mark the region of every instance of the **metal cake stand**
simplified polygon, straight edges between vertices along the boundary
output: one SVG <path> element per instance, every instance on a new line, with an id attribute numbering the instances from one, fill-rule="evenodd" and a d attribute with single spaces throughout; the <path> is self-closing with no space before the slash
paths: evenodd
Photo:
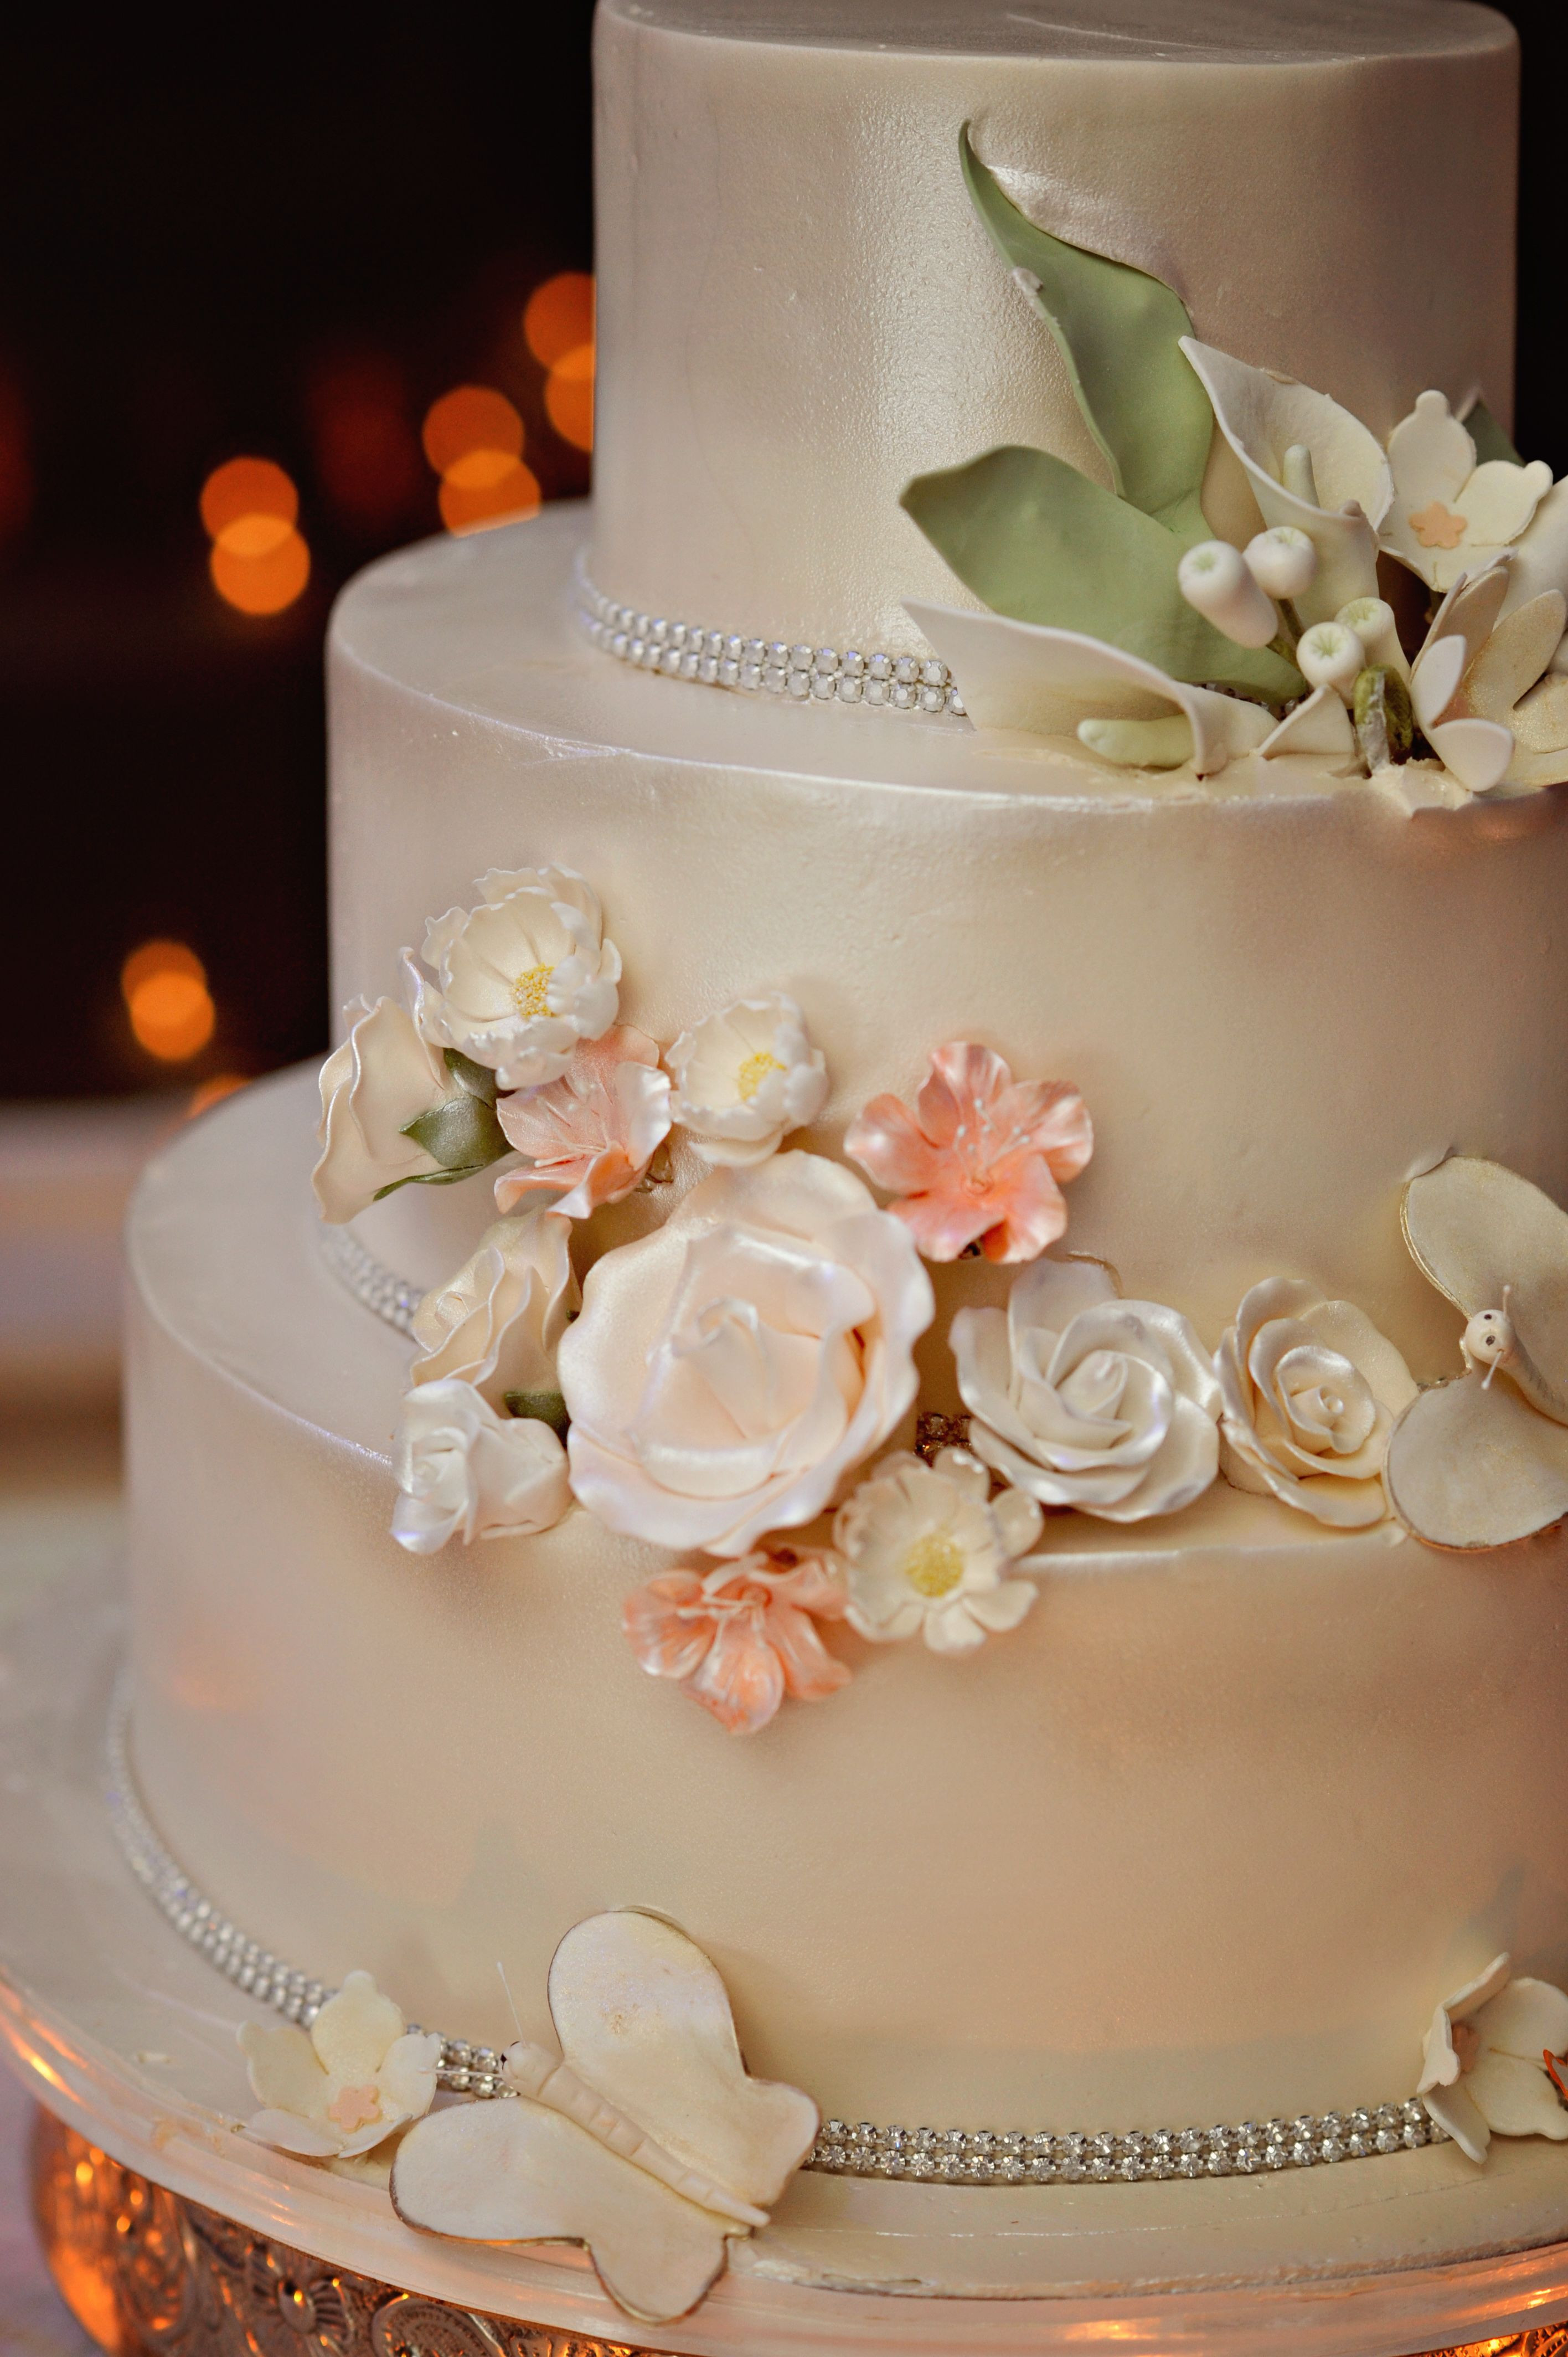
<path id="1" fill-rule="evenodd" d="M 381 2191 L 265 2150 L 238 2132 L 250 2104 L 233 2030 L 253 2007 L 168 1926 L 129 1874 L 109 1829 L 101 1794 L 103 1734 L 124 1631 L 114 1583 L 101 1577 L 11 1630 L 0 1660 L 0 2022 L 11 2061 L 42 2106 L 35 2173 L 40 2225 L 60 2288 L 86 2329 L 119 2357 L 633 2357 L 658 2351 L 699 2357 L 830 2357 L 830 2352 L 1069 2352 L 1101 2345 L 1150 2357 L 1243 2357 L 1266 2347 L 1310 2357 L 1382 2357 L 1530 2336 L 1532 2352 L 1568 2357 L 1568 2335 L 1542 2330 L 1568 2313 L 1568 2147 L 1530 2140 L 1498 2142 L 1480 2172 L 1448 2145 L 1265 2177 L 1143 2184 L 950 2187 L 801 2175 L 697 2312 L 668 2327 L 633 2326 L 608 2303 L 576 2247 L 468 2245 L 418 2234 L 399 2222 Z"/>

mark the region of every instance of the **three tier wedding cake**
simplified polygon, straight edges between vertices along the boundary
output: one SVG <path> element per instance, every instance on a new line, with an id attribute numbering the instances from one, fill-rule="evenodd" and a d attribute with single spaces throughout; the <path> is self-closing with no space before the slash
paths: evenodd
<path id="1" fill-rule="evenodd" d="M 685 2316 L 729 2263 L 812 2280 L 789 2222 L 865 2196 L 893 2239 L 963 2201 L 968 2274 L 940 2285 L 869 2256 L 842 2284 L 1015 2291 L 1004 2251 L 1021 2233 L 1082 2237 L 1081 2282 L 1131 2279 L 1088 2249 L 1101 2227 L 1187 2234 L 1186 2280 L 1284 2271 L 1259 2221 L 1375 2213 L 1347 2268 L 1453 2256 L 1568 2230 L 1568 1756 L 1563 1741 L 1568 1444 L 1568 490 L 1509 444 L 1517 47 L 1503 19 L 1469 0 L 602 1 L 597 27 L 598 414 L 594 505 L 387 559 L 345 593 L 330 641 L 336 1048 L 318 1076 L 285 1074 L 207 1117 L 148 1175 L 132 1222 L 133 1675 L 113 1790 L 124 1847 L 164 1909 L 255 2002 L 235 2058 L 234 2120 L 300 2170 L 359 2174 L 417 2236 L 578 2243 L 634 2317 Z M 1506 2231 L 1487 2188 L 1523 2151 Z"/>

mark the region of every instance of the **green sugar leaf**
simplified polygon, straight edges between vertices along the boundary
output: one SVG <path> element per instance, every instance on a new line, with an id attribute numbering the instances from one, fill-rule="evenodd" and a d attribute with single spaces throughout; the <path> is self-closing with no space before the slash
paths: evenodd
<path id="1" fill-rule="evenodd" d="M 1227 639 L 1186 602 L 1176 577 L 1184 544 L 1161 524 L 1048 453 L 1012 446 L 993 450 L 966 465 L 917 478 L 903 491 L 901 504 L 961 581 L 993 611 L 1017 619 L 1099 638 L 1154 663 L 1177 680 L 1229 686 L 1272 705 L 1301 694 L 1305 683 L 1294 666 L 1272 649 L 1248 650 Z"/>
<path id="2" fill-rule="evenodd" d="M 1477 398 L 1462 421 L 1476 445 L 1477 465 L 1498 459 L 1518 465 L 1523 463 L 1510 438 L 1490 412 L 1484 400 Z"/>
<path id="3" fill-rule="evenodd" d="M 515 1418 L 538 1420 L 549 1425 L 564 1442 L 566 1437 L 570 1422 L 563 1394 L 552 1391 L 507 1391 L 502 1394 L 509 1415 Z"/>
<path id="4" fill-rule="evenodd" d="M 476 1095 L 463 1093 L 413 1118 L 400 1132 L 421 1146 L 447 1173 L 467 1173 L 483 1168 L 511 1150 L 491 1104 Z"/>
<path id="5" fill-rule="evenodd" d="M 491 1105 L 495 1103 L 498 1092 L 497 1076 L 493 1070 L 470 1059 L 455 1049 L 448 1048 L 444 1052 L 444 1060 L 448 1071 L 468 1094 Z"/>
<path id="6" fill-rule="evenodd" d="M 965 181 L 979 217 L 1008 265 L 1035 283 L 1030 295 L 1061 351 L 1079 408 L 1111 469 L 1113 488 L 1133 507 L 1159 521 L 1184 548 L 1210 536 L 1198 500 L 1212 439 L 1213 415 L 1207 393 L 1179 347 L 1178 339 L 1193 331 L 1185 306 L 1173 289 L 1136 268 L 1073 245 L 1028 221 L 975 155 L 965 125 L 960 135 Z"/>

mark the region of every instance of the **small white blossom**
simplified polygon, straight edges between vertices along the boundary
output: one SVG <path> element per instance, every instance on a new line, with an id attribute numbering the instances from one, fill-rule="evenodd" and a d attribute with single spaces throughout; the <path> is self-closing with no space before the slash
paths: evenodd
<path id="1" fill-rule="evenodd" d="M 992 1502 L 988 1472 L 969 1452 L 949 1448 L 929 1467 L 914 1455 L 899 1454 L 882 1460 L 842 1505 L 835 1519 L 834 1541 L 844 1566 L 849 1595 L 846 1618 L 860 1635 L 874 1641 L 896 1641 L 920 1634 L 931 1651 L 952 1655 L 974 1650 L 991 1635 L 1015 1628 L 1036 1599 L 1033 1582 L 1006 1577 L 1015 1562 L 1034 1546 L 1043 1525 L 1041 1508 L 1021 1491 L 1006 1489 Z"/>
<path id="2" fill-rule="evenodd" d="M 674 1082 L 670 1109 L 672 1120 L 685 1128 L 697 1153 L 713 1164 L 752 1165 L 768 1158 L 789 1132 L 811 1123 L 822 1110 L 829 1086 L 824 1057 L 811 1043 L 800 1009 L 789 996 L 774 993 L 736 1002 L 680 1035 L 664 1058 Z"/>

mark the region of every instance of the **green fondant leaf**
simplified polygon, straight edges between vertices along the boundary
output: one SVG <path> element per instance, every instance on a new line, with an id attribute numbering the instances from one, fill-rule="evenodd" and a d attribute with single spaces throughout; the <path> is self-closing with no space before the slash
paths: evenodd
<path id="1" fill-rule="evenodd" d="M 412 1139 L 435 1159 L 445 1172 L 478 1170 L 511 1150 L 492 1106 L 478 1096 L 463 1093 L 421 1114 L 403 1126 L 400 1134 Z"/>
<path id="2" fill-rule="evenodd" d="M 508 1391 L 503 1394 L 504 1403 L 511 1417 L 542 1421 L 551 1426 L 564 1442 L 568 1432 L 570 1421 L 563 1394 L 552 1391 Z"/>
<path id="3" fill-rule="evenodd" d="M 1462 421 L 1476 445 L 1477 464 L 1501 459 L 1516 465 L 1524 463 L 1510 438 L 1490 412 L 1484 400 L 1477 398 Z"/>
<path id="4" fill-rule="evenodd" d="M 1214 418 L 1208 395 L 1177 342 L 1193 329 L 1181 298 L 1161 281 L 1133 267 L 1073 245 L 1028 221 L 974 154 L 966 125 L 961 133 L 961 167 L 974 208 L 1006 263 L 1038 285 L 1031 296 L 1062 352 L 1079 404 L 1111 468 L 1113 488 L 1136 509 L 1160 521 L 1185 547 L 1211 536 L 1198 500 L 1210 447 Z"/>
<path id="5" fill-rule="evenodd" d="M 378 1189 L 371 1200 L 379 1201 L 407 1185 L 441 1186 L 456 1183 L 477 1175 L 488 1165 L 477 1162 L 469 1165 L 430 1172 L 410 1174 Z"/>
<path id="6" fill-rule="evenodd" d="M 917 478 L 903 492 L 900 502 L 961 581 L 994 611 L 1019 620 L 1097 637 L 1152 662 L 1177 680 L 1233 687 L 1272 704 L 1301 694 L 1305 684 L 1296 668 L 1272 649 L 1247 650 L 1227 639 L 1185 601 L 1176 576 L 1184 544 L 1160 523 L 1049 454 L 1013 446 L 992 451 L 965 466 Z"/>
<path id="7" fill-rule="evenodd" d="M 499 1093 L 495 1071 L 470 1059 L 455 1049 L 448 1048 L 444 1052 L 444 1060 L 448 1070 L 469 1095 L 493 1105 Z"/>

